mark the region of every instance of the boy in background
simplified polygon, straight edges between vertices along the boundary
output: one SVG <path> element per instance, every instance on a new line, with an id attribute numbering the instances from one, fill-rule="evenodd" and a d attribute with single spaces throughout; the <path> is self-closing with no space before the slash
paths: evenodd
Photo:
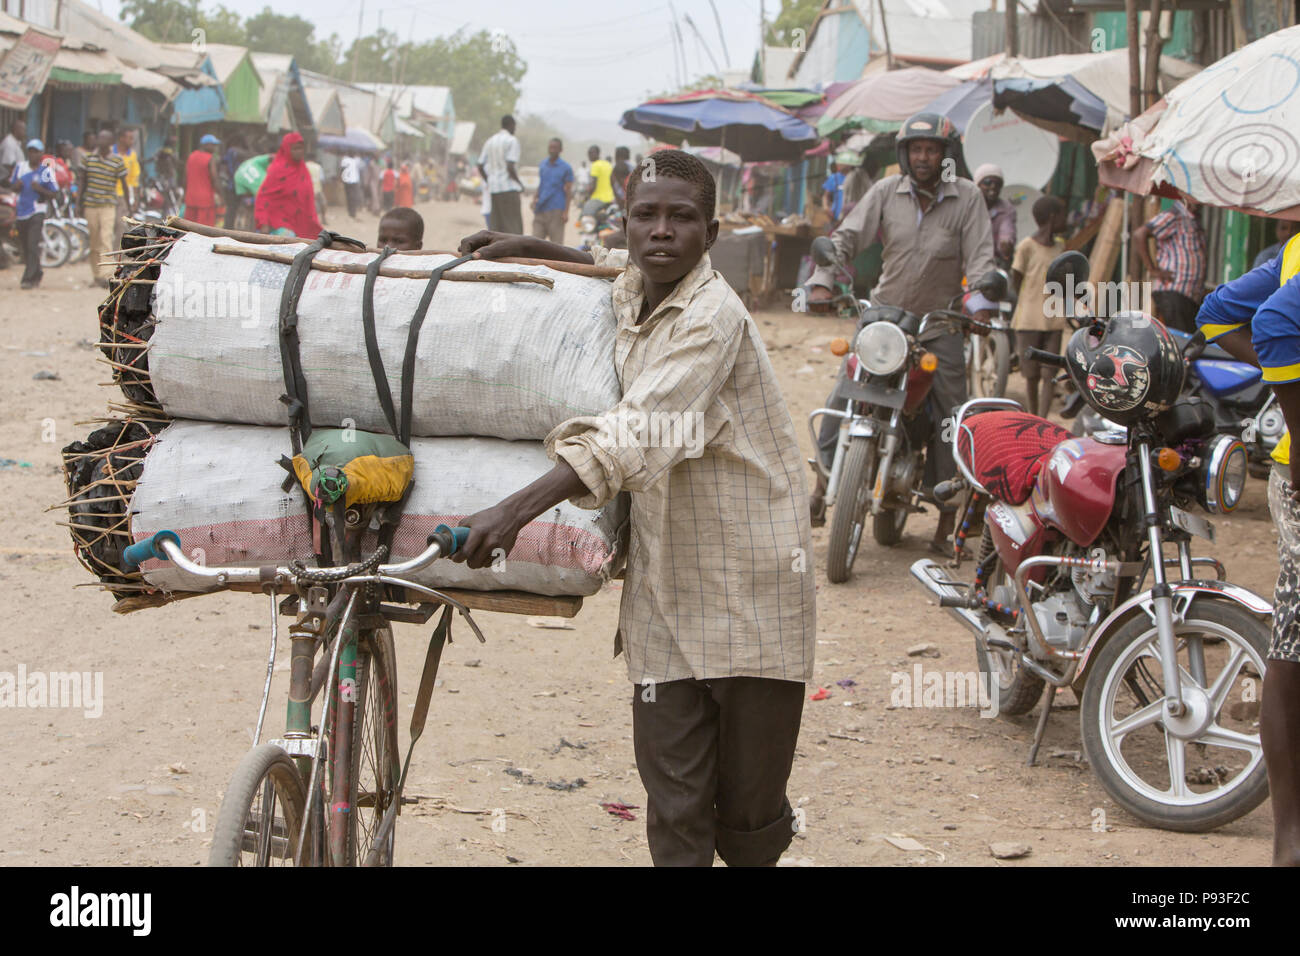
<path id="1" fill-rule="evenodd" d="M 384 214 L 380 221 L 377 244 L 379 248 L 390 247 L 398 251 L 417 251 L 422 248 L 424 225 L 422 217 L 414 210 L 408 207 L 397 207 Z"/>
<path id="2" fill-rule="evenodd" d="M 1033 347 L 1059 354 L 1065 320 L 1059 309 L 1047 308 L 1046 272 L 1051 261 L 1065 249 L 1059 235 L 1066 229 L 1066 206 L 1060 198 L 1044 195 L 1033 204 L 1032 213 L 1038 229 L 1016 245 L 1012 266 L 1012 284 L 1019 295 L 1012 323 L 1017 348 L 1021 353 L 1021 371 L 1025 378 L 1027 391 L 1027 409 L 1030 414 L 1045 417 L 1049 414 L 1054 396 L 1053 373 L 1044 375 L 1040 364 L 1028 357 L 1028 348 Z"/>

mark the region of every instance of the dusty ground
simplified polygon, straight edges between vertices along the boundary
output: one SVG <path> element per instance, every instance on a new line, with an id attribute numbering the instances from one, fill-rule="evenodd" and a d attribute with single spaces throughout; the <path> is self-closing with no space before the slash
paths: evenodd
<path id="1" fill-rule="evenodd" d="M 39 292 L 19 292 L 17 268 L 0 274 L 7 305 L 0 317 L 0 367 L 7 425 L 0 434 L 0 501 L 0 583 L 11 610 L 0 648 L 0 670 L 103 672 L 103 714 L 93 719 L 69 708 L 0 710 L 0 809 L 8 822 L 0 862 L 12 864 L 200 864 L 207 859 L 210 832 L 226 781 L 250 741 L 261 692 L 269 632 L 265 599 L 251 595 L 214 596 L 119 617 L 77 564 L 58 513 L 44 510 L 62 497 L 58 449 L 92 429 L 84 422 L 104 414 L 108 371 L 91 349 L 99 291 L 88 288 L 89 267 L 84 263 L 49 272 Z M 806 812 L 806 832 L 796 838 L 784 862 L 794 865 L 990 863 L 990 840 L 1029 842 L 1033 854 L 1013 865 L 1265 864 L 1271 833 L 1268 805 L 1212 835 L 1184 835 L 1143 828 L 1106 798 L 1087 766 L 1070 758 L 1080 747 L 1077 708 L 1056 711 L 1045 744 L 1040 767 L 1024 767 L 1033 718 L 984 720 L 972 709 L 888 710 L 891 672 L 913 668 L 903 649 L 924 639 L 942 650 L 926 669 L 967 670 L 975 667 L 971 639 L 913 585 L 906 567 L 923 553 L 934 518 L 921 515 L 895 551 L 867 544 L 849 584 L 819 586 L 816 683 L 832 690 L 831 699 L 807 703 L 789 794 Z M 631 751 L 629 685 L 622 661 L 610 658 L 619 593 L 612 588 L 588 600 L 572 630 L 536 630 L 514 615 L 479 614 L 488 643 L 480 647 L 464 627 L 446 654 L 427 729 L 417 749 L 407 792 L 422 799 L 403 815 L 397 834 L 398 862 L 406 864 L 648 864 L 642 808 L 630 822 L 606 814 L 601 802 L 646 803 Z M 849 323 L 773 310 L 757 316 L 808 453 L 804 416 L 823 401 L 838 363 L 823 347 Z M 1219 520 L 1219 553 L 1234 580 L 1271 595 L 1276 553 L 1262 482 L 1252 481 L 1245 506 L 1231 520 Z M 476 203 L 426 205 L 427 246 L 447 248 L 481 222 Z M 427 633 L 405 624 L 397 629 L 402 713 L 409 713 Z M 272 736 L 281 730 L 289 648 L 283 639 L 267 721 Z M 333 227 L 374 240 L 374 218 L 352 226 L 336 211 Z M 886 835 L 909 835 L 929 850 L 902 851 L 881 839 Z M 822 578 L 827 529 L 819 529 L 817 573 Z M 488 813 L 505 810 L 506 831 L 494 832 Z M 579 779 L 586 785 L 568 792 L 544 786 Z M 58 374 L 58 380 L 33 380 L 41 370 Z"/>

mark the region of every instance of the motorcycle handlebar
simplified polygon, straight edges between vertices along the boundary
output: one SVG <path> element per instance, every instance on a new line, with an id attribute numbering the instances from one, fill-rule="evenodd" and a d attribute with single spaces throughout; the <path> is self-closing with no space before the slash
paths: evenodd
<path id="1" fill-rule="evenodd" d="M 1047 365 L 1059 368 L 1065 368 L 1066 363 L 1064 356 L 1054 352 L 1033 347 L 1026 348 L 1026 357 L 1041 364 Z"/>

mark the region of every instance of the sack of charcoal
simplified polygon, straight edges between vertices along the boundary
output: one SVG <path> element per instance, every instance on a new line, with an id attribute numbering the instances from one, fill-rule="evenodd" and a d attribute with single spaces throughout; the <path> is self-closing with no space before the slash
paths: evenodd
<path id="1" fill-rule="evenodd" d="M 536 265 L 459 261 L 450 256 L 363 252 L 343 241 L 254 242 L 152 226 L 128 234 L 110 296 L 100 309 L 101 343 L 125 399 L 114 407 L 123 414 L 63 450 L 70 530 L 80 559 L 127 610 L 215 588 L 215 583 L 157 558 L 131 565 L 123 549 L 165 530 L 174 532 L 186 557 L 208 567 L 248 567 L 343 564 L 387 546 L 391 562 L 418 556 L 437 527 L 454 526 L 546 473 L 551 467 L 542 438 L 573 416 L 601 414 L 621 399 L 613 358 L 616 327 L 607 280 Z M 590 512 L 564 502 L 525 526 L 510 552 L 483 569 L 437 560 L 408 579 L 425 587 L 567 596 L 589 596 L 619 571 L 625 558 L 629 503 L 626 495 Z"/>

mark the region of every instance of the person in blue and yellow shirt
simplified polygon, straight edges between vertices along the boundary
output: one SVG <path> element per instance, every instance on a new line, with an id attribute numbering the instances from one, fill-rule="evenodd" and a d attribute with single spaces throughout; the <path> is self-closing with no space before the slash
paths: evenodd
<path id="1" fill-rule="evenodd" d="M 1206 336 L 1238 359 L 1257 365 L 1274 390 L 1288 428 L 1273 453 L 1274 464 L 1269 482 L 1269 508 L 1278 531 L 1279 575 L 1275 591 L 1271 646 L 1261 708 L 1261 737 L 1270 784 L 1274 821 L 1274 865 L 1300 865 L 1300 763 L 1295 756 L 1300 745 L 1300 458 L 1290 454 L 1291 434 L 1300 428 L 1300 237 L 1293 236 L 1272 259 L 1235 280 L 1220 286 L 1204 300 L 1195 320 Z"/>

